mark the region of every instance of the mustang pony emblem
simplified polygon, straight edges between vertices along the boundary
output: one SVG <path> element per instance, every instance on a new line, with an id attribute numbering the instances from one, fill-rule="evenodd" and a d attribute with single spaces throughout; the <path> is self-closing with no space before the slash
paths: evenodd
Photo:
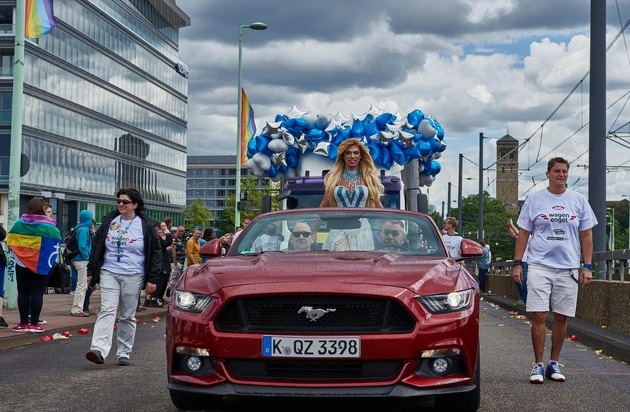
<path id="1" fill-rule="evenodd" d="M 304 306 L 298 311 L 298 315 L 304 312 L 306 313 L 306 317 L 311 321 L 315 321 L 322 317 L 325 314 L 330 312 L 334 312 L 337 310 L 335 309 L 315 309 L 311 306 Z"/>

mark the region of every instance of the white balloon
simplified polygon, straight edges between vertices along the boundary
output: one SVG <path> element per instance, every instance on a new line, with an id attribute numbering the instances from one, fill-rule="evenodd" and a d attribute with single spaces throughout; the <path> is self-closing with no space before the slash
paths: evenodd
<path id="1" fill-rule="evenodd" d="M 346 117 L 345 117 L 341 111 L 338 111 L 336 115 L 332 118 L 340 125 L 343 125 L 349 122 L 351 120 Z"/>
<path id="2" fill-rule="evenodd" d="M 251 160 L 252 160 L 264 171 L 268 171 L 270 168 L 271 164 L 271 160 L 268 155 L 265 154 L 261 152 L 254 154 Z"/>
<path id="3" fill-rule="evenodd" d="M 418 126 L 418 132 L 424 136 L 426 138 L 431 138 L 435 136 L 436 136 L 437 132 L 430 124 L 427 119 L 423 119 Z"/>
<path id="4" fill-rule="evenodd" d="M 279 153 L 284 152 L 288 149 L 289 145 L 282 139 L 273 139 L 269 142 L 268 146 L 269 150 L 270 150 L 275 153 Z"/>
<path id="5" fill-rule="evenodd" d="M 294 145 L 296 140 L 294 136 L 292 134 L 285 130 L 282 130 L 282 137 L 284 141 L 288 146 L 292 146 Z"/>
<path id="6" fill-rule="evenodd" d="M 278 133 L 278 131 L 281 126 L 282 122 L 267 122 L 265 128 L 264 126 L 262 134 L 265 135 L 272 135 Z"/>
<path id="7" fill-rule="evenodd" d="M 329 142 L 319 142 L 313 152 L 313 153 L 327 157 L 328 155 L 328 151 L 330 144 Z"/>
<path id="8" fill-rule="evenodd" d="M 264 170 L 252 159 L 254 158 L 250 158 L 245 164 L 245 167 L 252 171 L 256 177 L 260 177 L 259 178 L 264 176 Z"/>
<path id="9" fill-rule="evenodd" d="M 379 108 L 373 104 L 371 104 L 369 109 L 367 113 L 372 115 L 372 116 L 376 118 L 377 117 L 383 113 L 383 110 Z"/>
<path id="10" fill-rule="evenodd" d="M 294 104 L 292 108 L 288 113 L 284 114 L 287 118 L 291 119 L 292 118 L 299 118 L 306 114 L 307 112 L 302 111 L 298 109 Z"/>

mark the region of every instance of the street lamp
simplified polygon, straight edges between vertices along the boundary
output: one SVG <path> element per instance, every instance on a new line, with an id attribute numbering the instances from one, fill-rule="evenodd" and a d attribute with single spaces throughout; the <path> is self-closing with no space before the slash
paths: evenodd
<path id="1" fill-rule="evenodd" d="M 235 204 L 234 208 L 235 212 L 234 221 L 236 227 L 240 226 L 240 212 L 238 208 L 238 202 L 240 201 L 241 183 L 241 130 L 242 108 L 242 55 L 243 29 L 248 28 L 254 30 L 264 30 L 267 28 L 267 24 L 259 22 L 248 24 L 241 24 L 239 27 L 239 35 L 238 74 L 238 99 L 237 122 L 236 156 L 236 171 L 235 194 Z"/>

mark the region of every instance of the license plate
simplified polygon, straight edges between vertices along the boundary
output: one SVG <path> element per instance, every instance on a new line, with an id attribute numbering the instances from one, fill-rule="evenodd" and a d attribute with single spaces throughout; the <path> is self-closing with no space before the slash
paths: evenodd
<path id="1" fill-rule="evenodd" d="M 262 341 L 262 355 L 265 357 L 286 357 L 309 358 L 356 358 L 360 357 L 360 337 L 302 337 L 280 336 L 263 336 Z"/>

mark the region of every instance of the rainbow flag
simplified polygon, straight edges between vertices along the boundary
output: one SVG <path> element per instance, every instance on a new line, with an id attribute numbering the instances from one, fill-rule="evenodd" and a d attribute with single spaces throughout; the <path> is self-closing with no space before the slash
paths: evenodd
<path id="1" fill-rule="evenodd" d="M 37 39 L 42 37 L 49 33 L 57 24 L 53 10 L 53 0 L 26 0 L 25 27 L 25 34 L 27 37 Z"/>
<path id="2" fill-rule="evenodd" d="M 247 144 L 254 136 L 256 132 L 256 127 L 254 117 L 254 111 L 243 88 L 242 90 L 242 96 L 241 125 L 241 134 L 240 138 L 241 152 L 241 165 L 244 165 L 247 161 Z"/>
<path id="3" fill-rule="evenodd" d="M 36 215 L 24 214 L 21 218 L 16 221 L 7 235 L 7 245 L 15 256 L 29 269 L 33 272 L 42 275 L 48 275 L 52 267 L 55 263 L 57 259 L 61 237 L 59 230 L 55 227 L 53 219 L 43 215 Z"/>

